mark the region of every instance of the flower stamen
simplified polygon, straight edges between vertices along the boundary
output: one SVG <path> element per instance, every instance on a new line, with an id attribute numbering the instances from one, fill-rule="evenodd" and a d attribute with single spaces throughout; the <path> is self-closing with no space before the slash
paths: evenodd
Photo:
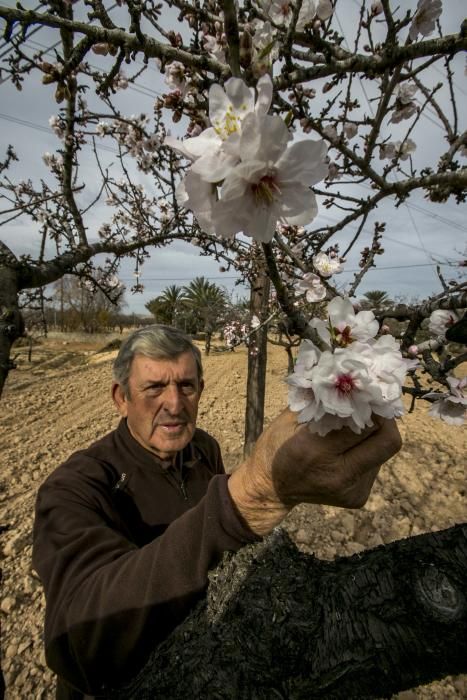
<path id="1" fill-rule="evenodd" d="M 266 175 L 257 183 L 252 184 L 251 188 L 255 201 L 256 205 L 264 204 L 268 206 L 272 204 L 281 192 L 273 176 L 271 175 Z"/>
<path id="2" fill-rule="evenodd" d="M 343 396 L 349 396 L 356 387 L 356 383 L 352 375 L 348 374 L 341 374 L 343 375 L 338 375 L 335 381 L 335 386 L 339 394 Z"/>

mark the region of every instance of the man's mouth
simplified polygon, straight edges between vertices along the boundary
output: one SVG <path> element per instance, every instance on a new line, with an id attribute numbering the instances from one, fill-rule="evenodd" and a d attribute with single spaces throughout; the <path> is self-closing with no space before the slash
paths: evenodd
<path id="1" fill-rule="evenodd" d="M 161 428 L 166 431 L 169 432 L 176 432 L 182 429 L 185 425 L 184 423 L 159 423 L 157 427 Z"/>

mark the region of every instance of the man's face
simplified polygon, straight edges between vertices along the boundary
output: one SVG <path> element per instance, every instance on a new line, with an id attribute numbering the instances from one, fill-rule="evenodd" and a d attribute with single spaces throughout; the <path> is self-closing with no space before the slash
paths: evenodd
<path id="1" fill-rule="evenodd" d="M 143 355 L 135 355 L 131 366 L 129 380 L 129 397 L 125 396 L 121 386 L 115 382 L 112 388 L 113 398 L 121 415 L 126 418 L 129 429 L 134 438 L 145 448 L 163 459 L 171 459 L 191 441 L 195 431 L 199 400 L 203 389 L 203 382 L 198 379 L 196 361 L 191 352 L 186 352 L 173 359 L 156 360 Z"/>

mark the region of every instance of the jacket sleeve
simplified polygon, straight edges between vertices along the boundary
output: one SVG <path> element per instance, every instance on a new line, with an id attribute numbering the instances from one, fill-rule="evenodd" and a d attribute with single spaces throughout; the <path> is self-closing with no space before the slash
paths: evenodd
<path id="1" fill-rule="evenodd" d="M 122 529 L 110 518 L 111 506 L 106 507 L 104 490 L 98 481 L 64 478 L 58 471 L 41 487 L 37 500 L 34 533 L 33 563 L 44 584 L 47 602 L 45 628 L 46 659 L 50 667 L 71 685 L 85 693 L 97 694 L 106 687 L 116 687 L 133 676 L 144 663 L 149 652 L 181 622 L 207 588 L 207 571 L 218 562 L 223 552 L 237 550 L 246 543 L 257 539 L 240 518 L 230 497 L 227 487 L 228 476 L 220 474 L 213 477 L 203 498 L 195 506 L 171 523 L 162 535 L 140 549 L 126 538 Z"/>

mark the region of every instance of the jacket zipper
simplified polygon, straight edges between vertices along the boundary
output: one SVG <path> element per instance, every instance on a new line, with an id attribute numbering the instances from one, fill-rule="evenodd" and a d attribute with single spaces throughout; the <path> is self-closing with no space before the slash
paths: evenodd
<path id="1" fill-rule="evenodd" d="M 164 470 L 164 474 L 167 479 L 170 483 L 175 484 L 186 502 L 188 499 L 188 494 L 187 489 L 185 483 L 185 479 L 180 470 L 180 476 L 178 479 L 176 473 L 170 472 Z"/>

